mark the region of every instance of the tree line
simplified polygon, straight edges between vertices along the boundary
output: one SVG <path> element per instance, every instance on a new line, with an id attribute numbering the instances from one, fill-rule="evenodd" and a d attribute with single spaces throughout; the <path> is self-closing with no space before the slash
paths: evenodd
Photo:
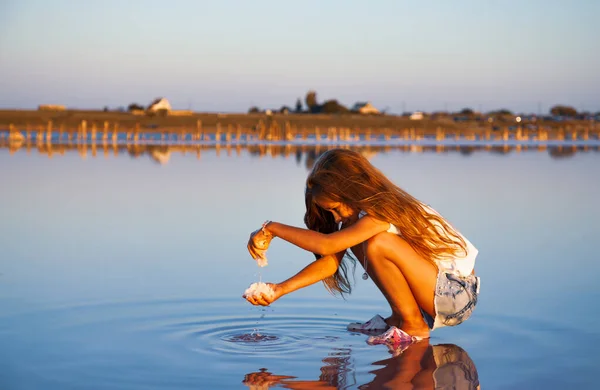
<path id="1" fill-rule="evenodd" d="M 350 113 L 353 111 L 342 104 L 336 99 L 332 99 L 319 103 L 317 99 L 317 92 L 313 90 L 309 90 L 304 99 L 304 106 L 301 98 L 297 98 L 294 109 L 285 105 L 278 109 L 268 110 L 272 112 L 288 113 L 333 114 L 341 114 Z M 586 111 L 578 112 L 574 107 L 566 105 L 555 105 L 549 109 L 550 115 L 555 116 L 573 118 L 579 116 L 600 116 L 600 111 L 594 114 Z M 459 115 L 468 117 L 482 114 L 470 108 L 464 108 L 461 110 L 453 113 L 445 112 L 437 112 L 433 114 Z M 507 109 L 499 109 L 488 112 L 487 115 L 494 116 L 515 116 L 516 114 Z M 248 111 L 250 113 L 259 113 L 265 111 L 256 106 L 252 106 Z M 401 115 L 406 116 L 412 114 L 412 112 L 405 112 Z M 385 114 L 385 109 L 381 114 Z"/>
<path id="2" fill-rule="evenodd" d="M 297 99 L 294 110 L 291 108 L 285 105 L 275 111 L 283 113 L 292 112 L 298 113 L 325 114 L 341 114 L 350 113 L 351 109 L 343 105 L 336 99 L 327 100 L 320 104 L 317 99 L 317 91 L 311 90 L 307 92 L 304 101 L 304 106 L 301 98 Z M 249 109 L 248 113 L 258 113 L 263 111 L 258 107 L 254 106 Z"/>

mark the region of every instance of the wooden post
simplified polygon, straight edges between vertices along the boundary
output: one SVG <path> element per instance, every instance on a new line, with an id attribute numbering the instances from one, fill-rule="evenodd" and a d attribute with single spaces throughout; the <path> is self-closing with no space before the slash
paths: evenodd
<path id="1" fill-rule="evenodd" d="M 445 137 L 445 136 L 444 132 L 442 128 L 438 126 L 436 129 L 436 140 L 439 141 L 443 141 Z"/>
<path id="2" fill-rule="evenodd" d="M 95 122 L 92 124 L 91 139 L 92 144 L 95 144 L 97 136 L 97 126 Z"/>
<path id="3" fill-rule="evenodd" d="M 233 131 L 232 126 L 231 124 L 228 124 L 225 140 L 228 145 L 231 142 L 232 132 Z"/>
<path id="4" fill-rule="evenodd" d="M 37 131 L 36 134 L 36 140 L 38 145 L 42 143 L 43 139 L 43 130 L 42 126 L 39 126 Z"/>
<path id="5" fill-rule="evenodd" d="M 140 125 L 137 121 L 134 130 L 134 136 L 133 140 L 135 144 L 136 143 L 139 141 L 140 128 Z"/>
<path id="6" fill-rule="evenodd" d="M 106 143 L 108 139 L 109 126 L 109 122 L 108 121 L 104 121 L 103 128 L 103 142 Z M 105 155 L 106 156 L 107 156 L 106 152 Z"/>
<path id="7" fill-rule="evenodd" d="M 294 139 L 295 138 L 293 133 L 292 130 L 291 123 L 290 125 L 289 121 L 286 121 L 285 124 L 285 139 L 286 141 L 290 141 Z"/>
<path id="8" fill-rule="evenodd" d="M 218 145 L 219 144 L 221 136 L 221 126 L 219 122 L 217 122 L 216 127 L 215 137 L 215 141 Z"/>
<path id="9" fill-rule="evenodd" d="M 31 131 L 29 123 L 27 123 L 26 126 L 26 138 L 27 142 L 30 142 L 31 140 Z"/>
<path id="10" fill-rule="evenodd" d="M 87 122 L 86 120 L 82 120 L 81 123 L 81 136 L 83 140 L 84 144 L 87 140 Z"/>
<path id="11" fill-rule="evenodd" d="M 202 122 L 199 118 L 196 123 L 196 127 L 197 137 L 198 140 L 202 140 Z"/>
<path id="12" fill-rule="evenodd" d="M 113 129 L 112 140 L 113 145 L 117 145 L 116 144 L 118 140 L 118 124 L 116 121 L 113 125 Z"/>

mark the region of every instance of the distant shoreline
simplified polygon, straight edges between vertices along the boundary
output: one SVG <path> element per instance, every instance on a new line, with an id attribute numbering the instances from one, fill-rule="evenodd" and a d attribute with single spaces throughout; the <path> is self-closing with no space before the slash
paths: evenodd
<path id="1" fill-rule="evenodd" d="M 271 120 L 279 122 L 288 122 L 292 125 L 305 126 L 371 127 L 375 128 L 394 127 L 407 127 L 426 128 L 442 126 L 448 129 L 455 128 L 476 127 L 485 128 L 490 126 L 489 122 L 465 118 L 459 122 L 453 121 L 453 114 L 443 118 L 412 120 L 407 116 L 391 115 L 328 114 L 291 113 L 287 114 L 277 113 L 270 114 L 260 113 L 208 113 L 186 111 L 186 115 L 138 115 L 128 112 L 92 110 L 42 110 L 20 109 L 0 109 L 0 126 L 4 128 L 11 123 L 18 126 L 29 124 L 33 126 L 45 125 L 50 119 L 57 124 L 76 125 L 82 121 L 102 123 L 106 121 L 126 125 L 149 125 L 169 127 L 196 126 L 198 119 L 206 126 L 237 124 L 244 126 L 253 126 L 260 120 L 264 121 Z M 538 125 L 551 127 L 584 126 L 594 125 L 595 122 L 582 120 L 557 121 L 543 121 L 537 120 Z M 514 120 L 499 119 L 493 124 L 500 125 L 519 125 Z"/>
<path id="2" fill-rule="evenodd" d="M 437 140 L 455 139 L 497 141 L 515 139 L 521 141 L 538 140 L 600 140 L 600 123 L 580 120 L 564 121 L 524 121 L 517 123 L 514 118 L 500 117 L 492 121 L 471 119 L 455 121 L 453 117 L 413 120 L 405 116 L 388 115 L 276 113 L 270 115 L 262 113 L 236 113 L 230 114 L 185 112 L 185 115 L 153 115 L 125 112 L 82 110 L 0 110 L 0 132 L 20 132 L 25 140 L 34 137 L 40 142 L 51 137 L 50 133 L 59 133 L 59 140 L 86 139 L 101 141 L 114 141 L 125 133 L 128 141 L 144 140 L 145 135 L 160 134 L 163 140 L 175 139 L 197 141 L 221 138 L 225 143 L 245 140 L 278 141 L 313 138 L 343 141 L 381 137 L 386 140 L 397 139 L 412 141 L 433 137 Z M 19 133 L 13 136 L 20 139 Z"/>

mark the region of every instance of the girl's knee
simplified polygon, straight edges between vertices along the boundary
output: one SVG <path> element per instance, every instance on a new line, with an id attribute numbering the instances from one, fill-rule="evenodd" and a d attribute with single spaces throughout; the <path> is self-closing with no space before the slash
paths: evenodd
<path id="1" fill-rule="evenodd" d="M 414 251 L 408 243 L 402 238 L 394 234 L 386 232 L 382 232 L 372 237 L 366 241 L 366 253 L 367 257 L 372 259 L 398 257 L 396 256 L 404 257 L 408 256 Z"/>
<path id="2" fill-rule="evenodd" d="M 389 247 L 393 238 L 398 238 L 387 232 L 383 232 L 377 234 L 370 238 L 366 242 L 366 253 L 367 257 L 377 257 L 383 253 L 385 249 Z"/>

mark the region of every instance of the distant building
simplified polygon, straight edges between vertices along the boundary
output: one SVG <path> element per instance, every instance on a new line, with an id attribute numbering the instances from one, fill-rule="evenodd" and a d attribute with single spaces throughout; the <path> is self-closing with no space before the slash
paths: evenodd
<path id="1" fill-rule="evenodd" d="M 376 108 L 369 102 L 358 102 L 352 107 L 351 111 L 365 115 L 374 114 L 378 114 L 381 112 Z"/>
<path id="2" fill-rule="evenodd" d="M 424 116 L 423 112 L 417 111 L 416 111 L 412 113 L 409 118 L 411 120 L 421 120 L 425 117 Z"/>
<path id="3" fill-rule="evenodd" d="M 152 112 L 156 112 L 161 110 L 165 110 L 170 113 L 171 109 L 172 109 L 170 104 L 166 98 L 157 98 L 148 106 L 147 111 Z"/>

